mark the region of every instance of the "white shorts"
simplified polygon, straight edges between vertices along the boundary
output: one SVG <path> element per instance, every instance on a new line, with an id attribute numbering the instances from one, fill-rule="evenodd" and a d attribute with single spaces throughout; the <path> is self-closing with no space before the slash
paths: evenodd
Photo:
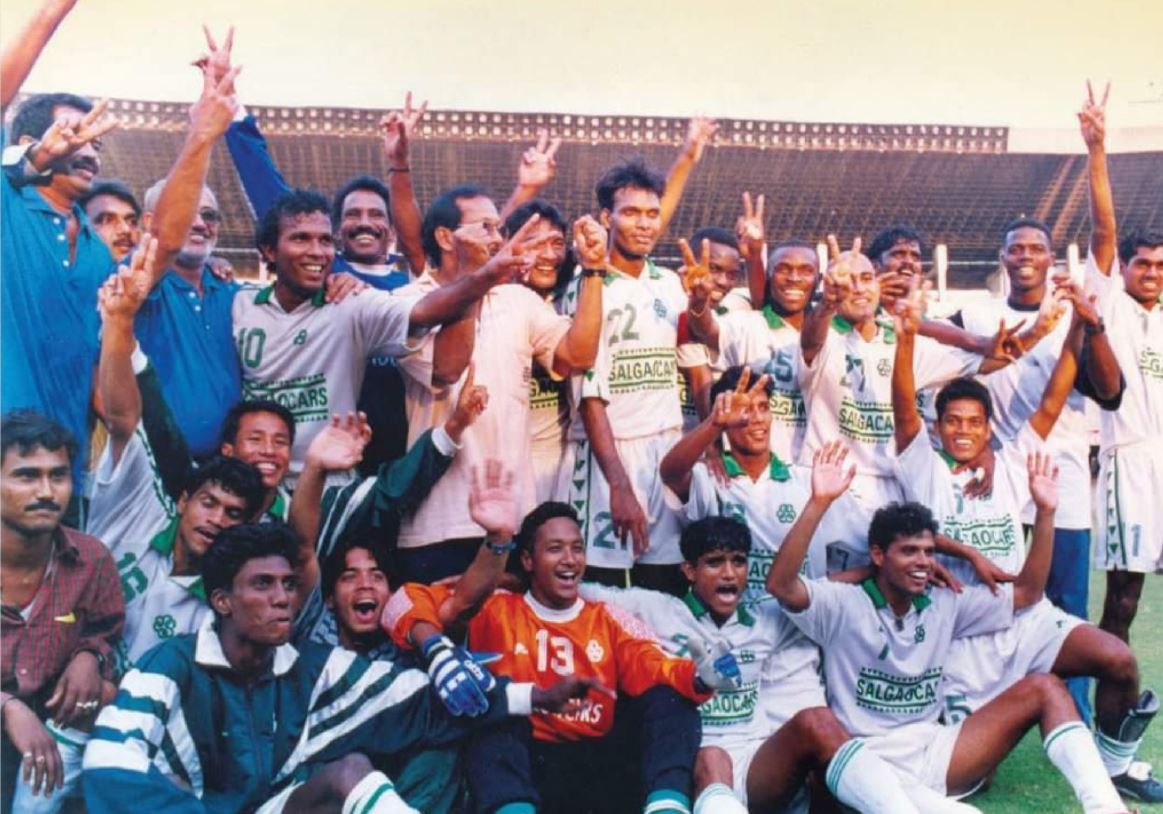
<path id="1" fill-rule="evenodd" d="M 531 448 L 531 465 L 535 499 L 536 505 L 555 499 L 557 482 L 562 461 L 563 449 L 560 439 L 552 439 L 548 442 L 535 442 Z"/>
<path id="2" fill-rule="evenodd" d="M 1044 597 L 1038 603 L 1017 613 L 1012 627 L 989 634 L 953 640 L 947 657 L 942 683 L 946 722 L 955 723 L 985 705 L 1021 679 L 1030 674 L 1051 672 L 1067 636 L 1086 621 L 1060 610 Z"/>
<path id="3" fill-rule="evenodd" d="M 557 484 L 556 496 L 577 510 L 587 545 L 587 564 L 596 567 L 629 570 L 635 563 L 631 540 L 623 547 L 614 531 L 610 511 L 609 485 L 588 441 L 567 442 Z M 636 561 L 645 564 L 676 564 L 682 561 L 679 545 L 681 530 L 681 510 L 665 498 L 666 491 L 659 472 L 660 461 L 681 436 L 680 429 L 674 428 L 657 435 L 614 442 L 618 455 L 647 518 L 650 550 Z"/>
<path id="4" fill-rule="evenodd" d="M 904 784 L 915 783 L 945 795 L 948 771 L 955 745 L 961 731 L 962 723 L 947 726 L 934 722 L 920 722 L 899 727 L 886 735 L 865 737 L 866 744 L 879 757 L 894 767 L 900 775 Z"/>
<path id="5" fill-rule="evenodd" d="M 289 798 L 300 786 L 304 785 L 304 781 L 298 781 L 290 784 L 274 796 L 270 798 L 254 811 L 254 814 L 282 814 Z"/>
<path id="6" fill-rule="evenodd" d="M 1140 573 L 1163 573 L 1163 450 L 1150 443 L 1111 449 L 1103 455 L 1097 484 L 1098 530 L 1095 551 L 1096 568 L 1103 570 L 1125 570 Z"/>

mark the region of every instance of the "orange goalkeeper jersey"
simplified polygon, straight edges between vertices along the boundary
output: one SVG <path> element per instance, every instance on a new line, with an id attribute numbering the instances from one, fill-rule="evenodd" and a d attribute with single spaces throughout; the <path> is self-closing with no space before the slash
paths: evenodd
<path id="1" fill-rule="evenodd" d="M 658 644 L 652 632 L 636 617 L 607 605 L 579 600 L 571 609 L 555 610 L 539 604 L 531 595 L 497 591 L 468 624 L 468 645 L 476 653 L 499 654 L 499 659 L 488 665 L 494 673 L 544 688 L 554 685 L 562 677 L 573 675 L 594 678 L 634 697 L 657 685 L 666 684 L 698 704 L 708 699 L 712 693 L 698 693 L 694 686 L 695 666 L 692 661 L 668 655 Z M 537 712 L 532 716 L 534 736 L 547 742 L 605 736 L 614 724 L 614 700 L 592 692 L 582 710 L 568 714 Z M 384 612 L 384 625 L 398 644 L 411 649 L 408 634 L 415 622 L 424 621 L 440 627 L 436 610 L 453 591 L 445 586 L 430 586 L 408 583 L 393 595 Z"/>

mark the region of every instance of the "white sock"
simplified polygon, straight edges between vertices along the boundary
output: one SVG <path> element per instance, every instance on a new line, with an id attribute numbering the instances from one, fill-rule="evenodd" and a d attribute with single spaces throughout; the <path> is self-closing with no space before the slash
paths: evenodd
<path id="1" fill-rule="evenodd" d="M 397 793 L 391 780 L 382 772 L 374 771 L 364 777 L 345 798 L 340 814 L 422 814 L 408 805 Z"/>
<path id="2" fill-rule="evenodd" d="M 1085 725 L 1080 721 L 1070 721 L 1056 728 L 1045 737 L 1043 747 L 1049 760 L 1060 772 L 1071 785 L 1086 814 L 1109 814 L 1123 812 L 1127 810 L 1113 786 L 1093 738 Z"/>
<path id="3" fill-rule="evenodd" d="M 873 753 L 862 738 L 853 738 L 841 745 L 828 765 L 825 778 L 827 787 L 838 800 L 864 814 L 919 814 L 919 809 L 911 803 L 904 793 L 898 776 L 892 766 Z"/>
<path id="4" fill-rule="evenodd" d="M 1096 728 L 1094 739 L 1100 756 L 1109 776 L 1114 777 L 1124 774 L 1128 771 L 1142 741 L 1141 738 L 1134 741 L 1126 742 L 1120 741 L 1103 733 Z"/>
<path id="5" fill-rule="evenodd" d="M 722 783 L 713 783 L 705 788 L 696 798 L 693 808 L 693 814 L 747 814 L 747 808 L 735 795 L 732 789 Z"/>
<path id="6" fill-rule="evenodd" d="M 927 787 L 915 784 L 904 787 L 905 794 L 918 811 L 922 811 L 926 814 L 981 814 L 980 809 L 967 803 L 956 800 Z"/>

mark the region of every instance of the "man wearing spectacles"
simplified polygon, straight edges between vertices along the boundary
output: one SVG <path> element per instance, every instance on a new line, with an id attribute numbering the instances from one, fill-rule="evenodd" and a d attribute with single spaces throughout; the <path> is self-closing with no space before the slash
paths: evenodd
<path id="1" fill-rule="evenodd" d="M 219 431 L 226 413 L 241 397 L 241 375 L 232 337 L 231 306 L 239 284 L 216 276 L 208 262 L 217 242 L 222 218 L 215 195 L 208 187 L 204 187 L 185 241 L 143 305 L 135 321 L 135 331 L 143 350 L 157 370 L 165 400 L 196 459 L 213 454 L 217 449 Z M 145 192 L 143 226 L 149 232 L 157 207 L 165 182 L 163 178 Z"/>

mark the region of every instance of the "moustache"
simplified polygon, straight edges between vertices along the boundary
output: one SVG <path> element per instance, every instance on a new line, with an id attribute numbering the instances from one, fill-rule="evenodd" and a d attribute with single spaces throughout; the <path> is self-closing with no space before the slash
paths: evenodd
<path id="1" fill-rule="evenodd" d="M 99 165 L 94 159 L 87 157 L 78 157 L 69 164 L 71 170 L 87 170 L 96 175 L 99 171 Z"/>
<path id="2" fill-rule="evenodd" d="M 349 231 L 348 234 L 349 239 L 353 239 L 363 235 L 367 235 L 378 238 L 383 236 L 383 231 L 371 226 L 358 226 Z"/>
<path id="3" fill-rule="evenodd" d="M 34 511 L 45 510 L 58 512 L 62 511 L 62 507 L 51 500 L 44 500 L 35 502 L 26 506 L 24 510 L 30 512 Z"/>

